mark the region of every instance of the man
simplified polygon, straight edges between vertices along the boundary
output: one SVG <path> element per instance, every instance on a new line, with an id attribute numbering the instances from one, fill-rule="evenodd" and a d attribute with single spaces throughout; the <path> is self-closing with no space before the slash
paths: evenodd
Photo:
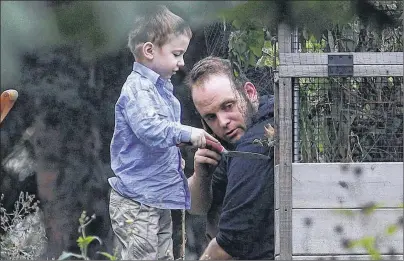
<path id="1" fill-rule="evenodd" d="M 208 57 L 195 64 L 188 76 L 187 82 L 190 87 L 193 101 L 208 132 L 213 133 L 222 144 L 229 149 L 258 153 L 270 156 L 270 160 L 221 157 L 218 153 L 208 148 L 200 149 L 195 153 L 194 164 L 194 174 L 188 179 L 191 195 L 191 214 L 207 214 L 207 234 L 211 240 L 201 257 L 202 260 L 207 259 L 219 260 L 230 259 L 274 259 L 274 191 L 273 148 L 256 144 L 252 141 L 264 138 L 265 125 L 273 122 L 273 97 L 265 96 L 259 98 L 255 86 L 241 73 L 235 78 L 230 62 L 220 58 Z"/>

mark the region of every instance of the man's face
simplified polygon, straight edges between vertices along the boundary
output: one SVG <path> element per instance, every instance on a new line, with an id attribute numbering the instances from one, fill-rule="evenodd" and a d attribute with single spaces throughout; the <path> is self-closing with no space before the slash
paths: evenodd
<path id="1" fill-rule="evenodd" d="M 254 85 L 250 83 L 246 83 L 244 86 L 245 91 L 248 101 L 232 87 L 231 83 L 228 77 L 224 75 L 210 75 L 204 82 L 192 87 L 192 97 L 196 108 L 204 120 L 214 133 L 220 138 L 228 142 L 233 143 L 239 140 L 244 134 L 246 130 L 246 118 L 249 102 L 257 101 L 257 94 Z"/>
<path id="2" fill-rule="evenodd" d="M 184 66 L 184 61 L 183 57 L 188 47 L 190 40 L 188 36 L 180 34 L 182 35 L 175 35 L 170 36 L 168 40 L 165 44 L 160 47 L 156 45 L 154 45 L 153 57 L 151 65 L 151 69 L 158 73 L 162 78 L 166 79 L 170 79 L 172 75 L 176 73 L 180 68 Z"/>

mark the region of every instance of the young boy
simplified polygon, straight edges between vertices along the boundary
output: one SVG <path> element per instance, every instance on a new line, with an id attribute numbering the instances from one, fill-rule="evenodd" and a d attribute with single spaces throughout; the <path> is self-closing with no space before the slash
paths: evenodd
<path id="1" fill-rule="evenodd" d="M 109 210 L 112 225 L 121 260 L 144 260 L 173 259 L 172 228 L 171 209 L 190 209 L 190 195 L 186 178 L 181 167 L 182 158 L 178 145 L 182 143 L 188 143 L 204 149 L 207 139 L 218 141 L 202 129 L 181 125 L 180 120 L 180 103 L 173 93 L 170 77 L 184 65 L 183 57 L 188 47 L 192 34 L 190 27 L 186 25 L 183 19 L 169 11 L 166 7 L 159 6 L 151 12 L 145 12 L 135 22 L 135 28 L 129 35 L 128 45 L 136 60 L 131 73 L 124 84 L 115 108 L 115 127 L 111 145 L 111 167 L 116 175 L 108 180 L 111 187 Z"/>

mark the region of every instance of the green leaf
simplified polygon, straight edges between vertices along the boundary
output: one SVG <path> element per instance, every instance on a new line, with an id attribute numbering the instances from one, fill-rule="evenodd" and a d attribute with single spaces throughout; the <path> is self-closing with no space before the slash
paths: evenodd
<path id="1" fill-rule="evenodd" d="M 110 260 L 117 260 L 117 257 L 106 252 L 99 252 L 97 251 L 96 253 L 100 254 L 106 257 Z"/>
<path id="2" fill-rule="evenodd" d="M 234 75 L 236 78 L 239 77 L 239 72 L 238 74 L 237 70 L 234 69 L 233 71 Z"/>
<path id="3" fill-rule="evenodd" d="M 319 152 L 323 153 L 324 151 L 324 147 L 323 143 L 320 142 L 318 146 Z"/>
<path id="4" fill-rule="evenodd" d="M 238 41 L 234 43 L 234 51 L 238 54 L 236 55 L 241 55 L 245 52 L 247 48 L 245 47 L 247 47 L 246 43 L 242 40 L 238 40 Z"/>
<path id="5" fill-rule="evenodd" d="M 72 257 L 75 257 L 81 259 L 86 259 L 81 255 L 72 253 L 63 251 L 61 255 L 58 258 L 58 260 L 64 260 L 68 259 Z"/>
<path id="6" fill-rule="evenodd" d="M 346 247 L 350 249 L 360 246 L 362 246 L 362 244 L 361 240 L 350 240 L 348 246 Z"/>
<path id="7" fill-rule="evenodd" d="M 251 66 L 255 66 L 257 61 L 256 57 L 251 51 L 249 54 L 249 65 Z"/>
<path id="8" fill-rule="evenodd" d="M 81 235 L 77 240 L 77 242 L 80 248 L 87 247 L 93 240 L 97 240 L 101 245 L 102 243 L 102 242 L 100 238 L 96 236 L 88 236 L 84 238 Z"/>
<path id="9" fill-rule="evenodd" d="M 368 248 L 374 245 L 375 241 L 375 238 L 372 236 L 366 236 L 368 237 L 363 237 L 363 238 L 359 240 L 364 247 L 368 247 Z"/>
<path id="10" fill-rule="evenodd" d="M 374 211 L 382 206 L 381 204 L 376 204 L 372 202 L 371 203 L 363 207 L 362 210 L 365 215 L 369 215 L 373 213 Z"/>
<path id="11" fill-rule="evenodd" d="M 369 251 L 370 254 L 372 258 L 372 260 L 381 260 L 381 254 L 375 249 L 373 249 Z"/>
<path id="12" fill-rule="evenodd" d="M 397 232 L 398 228 L 397 225 L 391 224 L 393 225 L 389 225 L 386 230 L 386 234 L 388 235 L 392 235 Z"/>
<path id="13" fill-rule="evenodd" d="M 260 57 L 262 56 L 262 47 L 258 46 L 249 46 L 249 48 L 255 56 Z"/>
<path id="14" fill-rule="evenodd" d="M 375 238 L 370 236 L 369 236 L 356 240 L 352 240 L 349 245 L 348 248 L 361 247 L 365 248 L 366 249 L 371 249 L 375 242 Z"/>

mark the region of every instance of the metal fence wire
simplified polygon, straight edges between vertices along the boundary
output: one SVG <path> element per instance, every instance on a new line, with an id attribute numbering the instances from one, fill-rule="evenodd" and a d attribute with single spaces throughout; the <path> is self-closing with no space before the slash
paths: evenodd
<path id="1" fill-rule="evenodd" d="M 293 118 L 294 140 L 294 161 L 305 163 L 328 162 L 401 162 L 403 158 L 403 116 L 404 110 L 403 77 L 383 77 L 376 75 L 370 77 L 331 77 L 309 78 L 292 78 L 294 90 Z M 308 32 L 300 28 L 292 39 L 292 52 L 311 53 L 368 52 L 403 52 L 402 32 L 403 28 L 401 24 L 393 28 L 386 28 L 382 30 L 373 30 L 371 26 L 365 26 L 358 21 L 355 23 L 339 26 L 323 34 L 320 39 L 316 39 Z M 380 4 L 379 8 L 386 10 L 390 8 L 389 14 L 396 16 L 402 12 L 402 5 Z"/>
<path id="2" fill-rule="evenodd" d="M 294 144 L 294 161 L 304 163 L 327 162 L 397 162 L 403 160 L 403 128 L 404 96 L 402 87 L 403 77 L 382 77 L 375 75 L 371 77 L 333 77 L 311 78 L 293 78 L 294 96 L 293 112 Z M 296 37 L 292 37 L 292 52 L 311 53 L 368 52 L 403 52 L 402 33 L 402 25 L 395 28 L 386 28 L 381 31 L 373 30 L 371 26 L 365 26 L 358 21 L 344 26 L 339 25 L 325 33 L 319 38 L 300 28 L 296 32 Z M 228 59 L 228 43 L 230 34 L 234 28 L 229 24 L 218 21 L 205 27 L 204 32 L 208 55 L 214 55 Z M 251 68 L 244 72 L 247 76 L 256 86 L 260 95 L 273 94 L 274 68 L 266 67 Z M 389 10 L 389 15 L 396 16 L 402 13 L 402 6 L 387 3 L 378 5 L 380 9 Z"/>
<path id="3" fill-rule="evenodd" d="M 404 98 L 401 86 L 403 77 L 357 77 L 335 78 L 294 78 L 299 88 L 299 106 L 294 105 L 294 111 L 298 110 L 299 120 L 299 126 L 295 124 L 294 128 L 299 128 L 299 146 L 300 162 L 378 162 L 383 161 L 392 162 L 403 161 L 403 104 Z"/>
<path id="4" fill-rule="evenodd" d="M 231 31 L 231 25 L 222 21 L 218 21 L 207 25 L 204 28 L 205 43 L 208 55 L 222 57 L 227 59 L 228 53 L 228 42 Z"/>

